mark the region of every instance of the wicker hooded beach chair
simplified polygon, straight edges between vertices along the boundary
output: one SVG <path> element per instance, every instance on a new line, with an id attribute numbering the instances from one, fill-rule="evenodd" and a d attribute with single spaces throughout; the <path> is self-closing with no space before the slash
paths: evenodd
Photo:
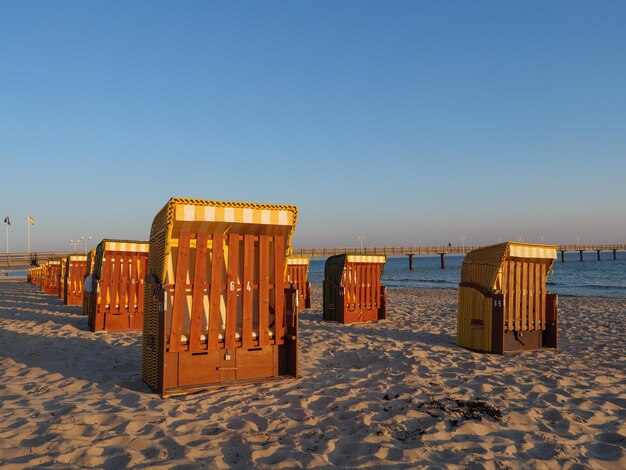
<path id="1" fill-rule="evenodd" d="M 298 257 L 287 257 L 286 283 L 293 284 L 297 290 L 298 296 L 298 305 L 299 309 L 307 309 L 311 307 L 311 296 L 310 283 L 308 280 L 308 271 L 310 262 L 310 258 Z"/>
<path id="2" fill-rule="evenodd" d="M 61 261 L 52 260 L 47 262 L 46 262 L 42 285 L 42 291 L 46 293 L 46 294 L 58 296 L 59 288 L 60 275 L 61 265 Z"/>
<path id="3" fill-rule="evenodd" d="M 67 275 L 67 266 L 69 255 L 60 260 L 60 265 L 59 276 L 57 296 L 59 300 L 64 300 L 65 296 L 66 281 Z"/>
<path id="4" fill-rule="evenodd" d="M 83 300 L 83 287 L 87 261 L 87 257 L 84 255 L 69 255 L 66 260 L 66 264 L 64 280 L 64 303 L 67 305 L 81 305 Z"/>
<path id="5" fill-rule="evenodd" d="M 104 239 L 96 248 L 96 255 L 94 259 L 92 289 L 89 301 L 89 326 L 92 331 L 118 331 L 141 330 L 143 325 L 144 291 L 144 281 L 147 270 L 149 245 L 147 241 L 137 241 Z"/>
<path id="6" fill-rule="evenodd" d="M 347 324 L 368 322 L 386 319 L 386 292 L 385 287 L 381 282 L 381 277 L 386 258 L 385 256 L 372 256 L 339 254 L 328 258 L 325 265 L 325 277 L 323 285 L 323 319 Z"/>
<path id="7" fill-rule="evenodd" d="M 470 349 L 501 354 L 511 352 L 544 348 L 557 348 L 557 296 L 546 290 L 546 281 L 556 256 L 556 246 L 509 242 L 476 249 L 467 254 L 462 264 L 458 297 L 457 330 L 457 345 Z"/>
<path id="8" fill-rule="evenodd" d="M 90 300 L 92 299 L 91 294 L 93 287 L 93 269 L 95 258 L 96 249 L 94 248 L 87 253 L 86 259 L 85 272 L 83 281 L 82 306 L 83 304 L 82 313 L 84 315 L 88 315 L 90 310 Z M 95 295 L 93 298 L 95 299 Z"/>
<path id="9" fill-rule="evenodd" d="M 142 352 L 142 379 L 162 397 L 189 393 L 218 385 L 274 379 L 281 377 L 297 377 L 298 332 L 297 327 L 296 291 L 285 285 L 285 260 L 291 249 L 291 239 L 295 229 L 297 210 L 295 206 L 257 204 L 172 198 L 156 216 L 151 228 L 149 273 L 146 286 L 146 300 Z"/>

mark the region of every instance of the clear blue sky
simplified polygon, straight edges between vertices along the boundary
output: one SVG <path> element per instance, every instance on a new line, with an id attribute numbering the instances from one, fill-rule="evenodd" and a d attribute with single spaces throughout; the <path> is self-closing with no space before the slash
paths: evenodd
<path id="1" fill-rule="evenodd" d="M 626 242 L 626 13 L 625 1 L 457 1 L 160 2 L 0 1 L 0 214 L 11 216 L 10 250 L 26 252 L 26 216 L 30 213 L 37 221 L 31 232 L 32 250 L 70 250 L 69 240 L 80 237 L 147 239 L 154 214 L 173 196 L 226 200 L 296 204 L 300 212 L 294 246 L 359 246 L 357 235 L 364 235 L 366 246 L 454 243 L 481 244 L 522 236 L 529 241 L 598 243 Z M 5 228 L 2 224 L 0 251 L 5 252 Z"/>

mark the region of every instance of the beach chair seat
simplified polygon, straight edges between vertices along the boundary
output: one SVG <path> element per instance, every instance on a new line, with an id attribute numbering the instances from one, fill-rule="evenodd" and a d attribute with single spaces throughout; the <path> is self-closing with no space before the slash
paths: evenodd
<path id="1" fill-rule="evenodd" d="M 381 320 L 386 318 L 386 291 L 381 279 L 383 268 L 386 261 L 386 256 L 373 256 L 340 254 L 328 258 L 325 265 L 325 278 L 323 284 L 323 319 L 347 324 L 368 322 Z"/>
<path id="2" fill-rule="evenodd" d="M 297 289 L 298 303 L 299 309 L 307 309 L 311 308 L 311 294 L 310 283 L 308 280 L 308 271 L 310 262 L 310 258 L 300 257 L 288 257 L 287 260 L 286 283 L 293 285 Z"/>
<path id="3" fill-rule="evenodd" d="M 557 317 L 558 297 L 547 290 L 546 281 L 557 255 L 557 246 L 507 242 L 474 250 L 467 254 L 462 264 L 458 296 L 457 327 L 457 345 L 474 350 L 502 354 L 512 352 L 545 348 L 557 348 Z"/>
<path id="4" fill-rule="evenodd" d="M 141 330 L 143 326 L 144 296 L 144 282 L 147 271 L 149 245 L 147 241 L 118 240 L 104 239 L 96 248 L 92 274 L 92 287 L 87 300 L 89 311 L 88 323 L 91 331 L 118 331 Z"/>
<path id="5" fill-rule="evenodd" d="M 156 216 L 152 225 L 150 243 L 150 271 L 147 277 L 142 355 L 142 379 L 162 397 L 189 393 L 220 385 L 297 376 L 297 324 L 296 291 L 285 283 L 286 262 L 297 217 L 296 206 L 269 205 L 172 198 Z"/>

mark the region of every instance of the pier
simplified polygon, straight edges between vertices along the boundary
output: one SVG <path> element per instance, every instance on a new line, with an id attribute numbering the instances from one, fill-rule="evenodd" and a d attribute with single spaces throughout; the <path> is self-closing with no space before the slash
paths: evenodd
<path id="1" fill-rule="evenodd" d="M 309 248 L 293 248 L 293 255 L 314 258 L 324 258 L 338 254 L 375 255 L 397 256 L 404 255 L 408 257 L 409 269 L 413 271 L 413 260 L 415 255 L 439 255 L 441 268 L 445 268 L 445 256 L 449 254 L 464 254 L 481 247 L 480 245 L 469 246 L 440 245 L 434 246 L 374 247 L 331 247 Z M 62 259 L 76 252 L 70 251 L 54 252 L 8 253 L 0 254 L 0 267 L 7 267 L 11 266 L 16 267 L 35 265 L 46 261 Z M 579 252 L 579 261 L 584 261 L 583 252 L 597 252 L 597 261 L 601 261 L 601 252 L 612 252 L 612 259 L 617 260 L 617 251 L 626 251 L 626 244 L 611 244 L 605 245 L 585 244 L 565 244 L 556 246 L 560 256 L 561 262 L 565 262 L 565 252 Z"/>
<path id="2" fill-rule="evenodd" d="M 413 258 L 417 255 L 439 255 L 441 268 L 445 268 L 445 256 L 449 254 L 464 254 L 481 247 L 481 245 L 469 246 L 442 245 L 438 246 L 379 247 L 355 247 L 331 248 L 327 247 L 321 248 L 293 248 L 293 256 L 320 257 L 326 257 L 339 254 L 383 255 L 390 256 L 405 255 L 408 257 L 409 269 L 413 271 Z M 578 251 L 580 254 L 579 258 L 582 263 L 583 259 L 583 252 L 588 251 L 597 252 L 597 261 L 601 260 L 600 253 L 604 251 L 612 252 L 612 259 L 617 260 L 617 251 L 626 251 L 626 244 L 616 244 L 602 245 L 590 244 L 586 245 L 580 244 L 566 245 L 568 244 L 557 245 L 557 250 L 561 255 L 561 261 L 565 263 L 565 252 L 572 251 Z"/>

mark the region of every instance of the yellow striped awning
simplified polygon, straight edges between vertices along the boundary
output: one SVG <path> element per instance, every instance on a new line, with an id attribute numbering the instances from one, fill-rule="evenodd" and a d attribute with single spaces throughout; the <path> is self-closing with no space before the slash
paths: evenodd
<path id="1" fill-rule="evenodd" d="M 509 256 L 513 257 L 528 258 L 553 259 L 557 258 L 557 246 L 541 245 L 532 245 L 526 244 L 510 243 L 509 248 Z"/>
<path id="2" fill-rule="evenodd" d="M 288 265 L 308 265 L 310 264 L 310 260 L 309 258 L 301 257 L 288 257 L 286 261 L 287 266 Z"/>
<path id="3" fill-rule="evenodd" d="M 87 260 L 87 256 L 85 255 L 69 255 L 69 260 L 72 261 L 85 261 Z"/>
<path id="4" fill-rule="evenodd" d="M 134 252 L 149 252 L 149 242 L 125 242 L 109 241 L 105 241 L 104 251 L 111 251 Z"/>
<path id="5" fill-rule="evenodd" d="M 235 207 L 208 205 L 177 204 L 175 212 L 175 221 L 180 222 L 223 222 L 253 224 L 270 225 L 282 225 L 289 226 L 293 225 L 294 219 L 294 212 L 291 210 L 282 210 L 246 207 Z"/>
<path id="6" fill-rule="evenodd" d="M 386 263 L 386 256 L 382 255 L 346 255 L 346 262 L 353 263 L 379 263 L 383 264 Z"/>

